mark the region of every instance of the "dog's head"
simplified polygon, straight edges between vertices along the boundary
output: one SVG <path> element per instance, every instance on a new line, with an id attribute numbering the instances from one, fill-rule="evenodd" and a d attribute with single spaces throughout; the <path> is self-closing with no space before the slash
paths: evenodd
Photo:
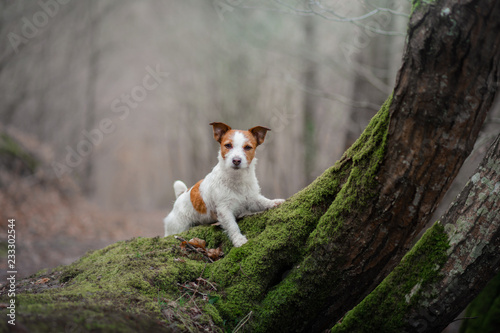
<path id="1" fill-rule="evenodd" d="M 246 131 L 240 130 L 234 130 L 229 126 L 220 122 L 214 122 L 209 125 L 212 125 L 214 138 L 220 145 L 220 152 L 225 167 L 236 169 L 240 169 L 247 168 L 251 163 L 255 156 L 255 151 L 257 147 L 264 142 L 266 134 L 270 129 L 262 126 L 256 126 Z"/>

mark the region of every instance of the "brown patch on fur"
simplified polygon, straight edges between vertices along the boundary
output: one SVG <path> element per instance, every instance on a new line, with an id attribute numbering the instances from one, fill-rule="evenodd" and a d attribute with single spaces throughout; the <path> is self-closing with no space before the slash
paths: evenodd
<path id="1" fill-rule="evenodd" d="M 191 188 L 190 195 L 190 199 L 194 208 L 198 213 L 202 214 L 206 214 L 207 212 L 207 208 L 205 203 L 203 200 L 199 189 L 203 179 L 198 182 Z"/>
<path id="2" fill-rule="evenodd" d="M 221 154 L 224 159 L 225 157 L 225 156 L 233 147 L 233 143 L 232 138 L 236 130 L 230 130 L 226 132 L 225 133 L 221 139 L 220 144 L 221 142 Z M 232 147 L 228 148 L 225 146 L 227 145 L 230 144 L 231 146 Z"/>
<path id="3" fill-rule="evenodd" d="M 212 126 L 213 126 L 213 132 L 214 138 L 217 142 L 221 143 L 223 137 L 226 133 L 227 132 L 231 130 L 231 127 L 223 123 L 219 122 L 213 122 L 209 124 Z"/>
<path id="4" fill-rule="evenodd" d="M 258 142 L 256 138 L 251 132 L 247 131 L 241 131 L 244 136 L 245 136 L 246 140 L 246 141 L 243 147 L 244 149 L 245 155 L 249 165 L 255 156 L 256 148 L 258 146 Z M 250 149 L 246 149 L 246 147 L 250 147 Z"/>

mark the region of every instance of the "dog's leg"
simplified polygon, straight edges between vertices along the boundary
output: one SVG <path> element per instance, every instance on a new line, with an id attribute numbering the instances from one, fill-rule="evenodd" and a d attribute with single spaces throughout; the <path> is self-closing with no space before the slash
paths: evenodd
<path id="1" fill-rule="evenodd" d="M 258 195 L 255 201 L 251 203 L 248 207 L 250 211 L 254 213 L 269 209 L 275 207 L 279 205 L 285 201 L 284 199 L 276 199 L 272 200 L 265 197 L 261 195 Z"/>
<path id="2" fill-rule="evenodd" d="M 218 221 L 226 232 L 227 232 L 230 239 L 235 247 L 239 247 L 246 243 L 247 239 L 241 232 L 236 221 L 235 217 L 231 211 L 223 209 L 218 209 L 217 212 Z"/>

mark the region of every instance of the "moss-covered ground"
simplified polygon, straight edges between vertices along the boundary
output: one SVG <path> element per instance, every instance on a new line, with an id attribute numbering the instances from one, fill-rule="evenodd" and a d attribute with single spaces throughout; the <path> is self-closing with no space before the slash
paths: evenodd
<path id="1" fill-rule="evenodd" d="M 212 304 L 216 298 L 216 286 L 203 279 L 197 280 L 203 273 L 206 266 L 206 259 L 199 253 L 188 253 L 180 248 L 178 240 L 170 238 L 137 238 L 127 241 L 118 242 L 103 249 L 89 253 L 71 265 L 58 267 L 49 274 L 43 271 L 31 277 L 18 282 L 16 290 L 16 327 L 23 327 L 32 332 L 97 331 L 107 332 L 198 331 L 208 330 L 212 332 L 222 331 L 223 322 Z M 0 303 L 9 304 L 8 285 L 1 290 Z M 6 321 L 2 321 L 2 331 L 6 331 L 9 327 Z M 3 307 L 0 314 L 5 317 L 9 310 Z"/>

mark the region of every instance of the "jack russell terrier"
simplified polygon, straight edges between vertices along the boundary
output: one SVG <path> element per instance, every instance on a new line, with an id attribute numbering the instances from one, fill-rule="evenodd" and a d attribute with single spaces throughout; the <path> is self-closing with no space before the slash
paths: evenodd
<path id="1" fill-rule="evenodd" d="M 216 141 L 220 143 L 220 150 L 218 156 L 218 163 L 208 175 L 189 189 L 182 181 L 176 181 L 173 186 L 175 191 L 176 199 L 172 210 L 164 220 L 165 237 L 188 230 L 191 226 L 214 223 L 218 220 L 227 233 L 234 246 L 239 247 L 246 243 L 247 239 L 241 232 L 236 222 L 236 218 L 246 215 L 266 210 L 279 205 L 286 200 L 280 199 L 270 200 L 260 194 L 260 188 L 255 173 L 256 158 L 255 153 L 256 147 L 263 143 L 267 132 L 269 128 L 258 126 L 252 128 L 247 131 L 237 130 L 232 130 L 230 126 L 220 122 L 213 122 L 213 135 Z"/>

